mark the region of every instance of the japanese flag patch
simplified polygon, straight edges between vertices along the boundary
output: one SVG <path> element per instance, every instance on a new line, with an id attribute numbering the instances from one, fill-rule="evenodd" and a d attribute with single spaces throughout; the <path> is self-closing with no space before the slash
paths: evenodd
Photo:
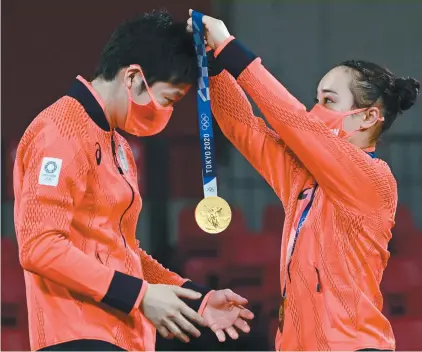
<path id="1" fill-rule="evenodd" d="M 52 186 L 56 187 L 58 185 L 62 164 L 62 159 L 46 157 L 44 157 L 42 161 L 39 177 L 38 183 L 41 185 Z"/>

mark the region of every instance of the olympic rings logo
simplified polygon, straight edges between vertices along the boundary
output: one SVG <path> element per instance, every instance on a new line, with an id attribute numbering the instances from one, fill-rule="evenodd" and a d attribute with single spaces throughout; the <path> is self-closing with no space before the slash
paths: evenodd
<path id="1" fill-rule="evenodd" d="M 203 131 L 207 130 L 210 126 L 210 118 L 204 113 L 202 113 L 201 116 L 201 128 Z"/>

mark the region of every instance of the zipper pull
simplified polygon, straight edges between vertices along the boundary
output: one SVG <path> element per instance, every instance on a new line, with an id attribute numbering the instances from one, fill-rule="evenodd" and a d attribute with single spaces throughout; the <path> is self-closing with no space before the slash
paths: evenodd
<path id="1" fill-rule="evenodd" d="M 121 168 L 118 162 L 117 156 L 116 153 L 116 144 L 114 138 L 114 131 L 111 137 L 111 145 L 113 157 L 115 164 L 120 174 L 122 175 L 124 174 L 122 169 Z"/>
<path id="2" fill-rule="evenodd" d="M 114 135 L 114 131 L 112 131 L 111 136 L 111 140 L 112 154 L 115 155 L 115 144 Z"/>
<path id="3" fill-rule="evenodd" d="M 287 272 L 290 283 L 291 283 L 291 280 L 290 267 L 292 261 L 291 258 L 287 266 Z"/>
<path id="4" fill-rule="evenodd" d="M 317 281 L 316 290 L 319 294 L 321 291 L 321 289 L 320 274 L 318 269 L 315 265 L 315 269 L 317 276 Z"/>

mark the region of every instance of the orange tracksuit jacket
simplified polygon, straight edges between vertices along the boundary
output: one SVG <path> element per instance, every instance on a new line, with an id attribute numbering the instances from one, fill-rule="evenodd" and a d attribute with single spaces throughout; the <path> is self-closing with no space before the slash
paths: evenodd
<path id="1" fill-rule="evenodd" d="M 19 144 L 14 170 L 15 220 L 21 263 L 24 269 L 28 307 L 31 348 L 35 350 L 55 345 L 77 341 L 105 342 L 127 350 L 155 350 L 155 329 L 138 308 L 147 287 L 147 283 L 179 285 L 197 290 L 204 294 L 208 291 L 197 286 L 164 268 L 140 248 L 135 237 L 135 231 L 142 203 L 138 188 L 135 161 L 127 141 L 115 131 L 111 131 L 106 118 L 102 101 L 84 78 L 78 77 L 68 94 L 42 112 L 29 126 Z M 191 307 L 198 309 L 201 301 L 190 301 Z"/>
<path id="2" fill-rule="evenodd" d="M 286 213 L 281 247 L 280 278 L 282 291 L 286 288 L 285 322 L 283 332 L 277 331 L 276 348 L 280 350 L 354 350 L 368 348 L 395 349 L 395 342 L 391 326 L 381 312 L 383 301 L 379 286 L 389 255 L 387 245 L 390 239 L 397 203 L 397 188 L 395 179 L 386 163 L 369 155 L 348 142 L 335 136 L 318 117 L 311 115 L 264 67 L 259 59 L 236 40 L 232 38 L 216 51 L 210 82 L 212 111 L 224 134 L 267 181 L 281 200 Z M 291 247 L 301 215 L 309 203 L 310 209 L 301 229 L 289 265 L 287 259 L 287 248 Z M 253 99 L 273 129 L 267 127 L 263 120 L 255 117 L 244 91 Z"/>

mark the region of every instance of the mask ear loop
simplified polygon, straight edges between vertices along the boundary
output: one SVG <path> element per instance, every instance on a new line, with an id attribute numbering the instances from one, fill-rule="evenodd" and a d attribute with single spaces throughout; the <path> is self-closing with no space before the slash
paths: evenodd
<path id="1" fill-rule="evenodd" d="M 366 110 L 368 108 L 359 108 L 361 109 L 356 109 L 348 111 L 343 113 L 341 118 L 342 120 L 342 124 L 341 129 L 339 133 L 339 137 L 347 140 L 352 136 L 361 130 L 360 128 L 357 130 L 350 132 L 346 133 L 344 130 L 344 119 L 348 116 L 352 116 L 360 113 Z"/>
<path id="2" fill-rule="evenodd" d="M 363 131 L 365 129 L 360 128 L 359 129 L 345 134 L 342 138 L 349 140 L 350 138 L 359 132 Z M 353 110 L 351 115 L 359 113 L 364 111 L 368 108 L 363 108 L 361 109 Z M 385 120 L 384 116 L 379 116 L 377 120 L 377 121 L 384 122 Z"/>
<path id="3" fill-rule="evenodd" d="M 165 107 L 158 103 L 148 84 L 141 68 L 139 65 L 132 65 L 128 68 L 133 68 L 139 70 L 142 77 L 142 79 L 145 85 L 145 87 L 149 96 L 151 100 L 154 105 L 160 107 L 160 110 L 164 110 L 173 111 L 173 107 Z"/>
<path id="4" fill-rule="evenodd" d="M 127 119 L 129 115 L 130 116 L 132 108 L 132 104 L 133 100 L 131 89 L 129 87 L 125 86 L 128 97 L 127 106 L 128 104 L 127 111 Z M 153 99 L 152 94 L 151 96 L 150 91 L 144 75 L 140 66 L 138 65 L 130 65 L 129 68 L 132 68 L 137 69 L 140 71 L 142 78 L 143 81 L 146 87 L 146 88 L 151 100 Z"/>

